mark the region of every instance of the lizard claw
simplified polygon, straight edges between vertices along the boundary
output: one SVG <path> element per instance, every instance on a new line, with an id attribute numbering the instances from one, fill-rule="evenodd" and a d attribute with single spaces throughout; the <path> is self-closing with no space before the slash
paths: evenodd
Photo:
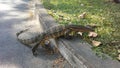
<path id="1" fill-rule="evenodd" d="M 37 50 L 36 52 L 33 48 L 32 51 L 32 52 L 34 56 L 37 56 L 38 52 L 37 54 Z"/>
<path id="2" fill-rule="evenodd" d="M 32 55 L 36 57 L 38 53 L 36 52 L 38 51 L 32 52 L 34 54 Z"/>

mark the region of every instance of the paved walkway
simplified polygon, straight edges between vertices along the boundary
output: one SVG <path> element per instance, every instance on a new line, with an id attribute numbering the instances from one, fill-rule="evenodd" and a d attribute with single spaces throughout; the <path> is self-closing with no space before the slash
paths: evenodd
<path id="1" fill-rule="evenodd" d="M 37 57 L 34 57 L 32 54 L 30 49 L 26 47 L 19 43 L 16 39 L 16 34 L 15 36 L 16 32 L 17 32 L 25 28 L 30 27 L 36 26 L 34 22 L 34 25 L 28 22 L 29 14 L 28 6 L 29 0 L 0 0 L 0 68 L 51 68 L 53 64 L 53 60 L 55 59 L 55 55 L 49 55 L 49 56 L 44 54 L 44 53 L 39 55 L 41 56 Z"/>

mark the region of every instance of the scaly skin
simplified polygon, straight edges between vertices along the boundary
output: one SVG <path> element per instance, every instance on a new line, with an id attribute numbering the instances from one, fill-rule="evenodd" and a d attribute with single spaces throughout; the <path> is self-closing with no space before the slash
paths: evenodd
<path id="1" fill-rule="evenodd" d="M 47 40 L 51 38 L 57 38 L 61 36 L 67 35 L 68 34 L 72 31 L 79 32 L 90 32 L 94 31 L 94 30 L 88 27 L 87 27 L 80 25 L 56 25 L 58 26 L 54 26 L 43 32 L 35 37 L 31 39 L 20 39 L 18 38 L 19 41 L 24 44 L 27 45 L 37 42 L 37 43 L 32 49 L 33 54 L 35 54 L 35 52 L 39 45 L 43 45 L 44 47 L 44 43 L 46 39 Z M 23 30 L 25 31 L 19 31 L 21 32 L 17 33 L 17 37 L 22 33 L 28 30 Z"/>
<path id="2" fill-rule="evenodd" d="M 38 41 L 44 36 L 42 36 L 44 32 L 42 33 L 40 33 L 34 37 L 27 39 L 23 39 L 19 37 L 21 34 L 26 32 L 30 30 L 28 29 L 24 29 L 26 30 L 22 30 L 16 33 L 17 39 L 19 42 L 27 46 L 28 47 L 32 48 L 33 47 L 29 45 L 32 44 L 39 42 Z"/>

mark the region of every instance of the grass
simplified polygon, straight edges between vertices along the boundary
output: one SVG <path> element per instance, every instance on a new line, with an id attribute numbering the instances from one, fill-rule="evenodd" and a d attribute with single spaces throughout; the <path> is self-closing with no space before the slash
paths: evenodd
<path id="1" fill-rule="evenodd" d="M 115 59 L 118 55 L 117 49 L 120 48 L 120 43 L 116 45 L 116 41 L 120 41 L 120 34 L 119 36 L 120 32 L 120 4 L 116 4 L 112 2 L 111 2 L 108 0 L 99 0 L 101 1 L 97 0 L 42 0 L 43 4 L 44 5 L 47 10 L 48 8 L 48 13 L 51 15 L 56 19 L 58 23 L 62 24 L 66 24 L 70 23 L 84 25 L 95 24 L 101 26 L 97 28 L 96 27 L 95 32 L 97 32 L 99 36 L 93 40 L 101 41 L 102 43 L 102 45 L 98 47 L 94 47 L 92 48 L 96 53 L 97 54 L 103 53 L 108 55 Z M 85 13 L 87 14 L 85 18 L 83 19 L 78 18 L 79 15 L 83 13 L 83 12 L 87 12 Z M 114 41 L 115 43 L 110 43 Z"/>

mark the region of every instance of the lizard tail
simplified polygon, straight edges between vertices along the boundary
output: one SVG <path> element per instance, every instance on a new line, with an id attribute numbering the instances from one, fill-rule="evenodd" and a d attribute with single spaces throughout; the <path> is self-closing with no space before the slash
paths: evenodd
<path id="1" fill-rule="evenodd" d="M 69 28 L 77 31 L 84 32 L 93 32 L 95 30 L 93 28 L 85 26 L 79 25 L 74 25 L 71 24 L 67 27 Z"/>

